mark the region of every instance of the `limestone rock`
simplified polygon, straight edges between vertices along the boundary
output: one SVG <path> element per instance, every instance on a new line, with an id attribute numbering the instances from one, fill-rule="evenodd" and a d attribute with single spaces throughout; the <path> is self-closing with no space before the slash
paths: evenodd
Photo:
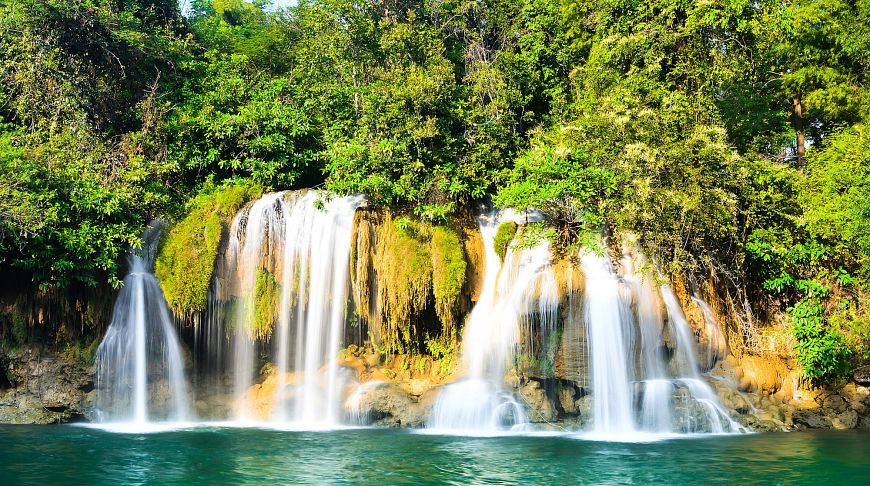
<path id="1" fill-rule="evenodd" d="M 360 408 L 369 412 L 372 423 L 378 425 L 401 427 L 416 428 L 423 426 L 434 402 L 435 394 L 430 390 L 417 399 L 400 386 L 393 384 L 389 384 L 375 389 L 367 393 L 360 403 Z"/>
<path id="2" fill-rule="evenodd" d="M 858 423 L 858 413 L 853 410 L 847 410 L 835 416 L 832 420 L 832 424 L 834 428 L 839 429 L 852 429 L 857 427 Z"/>
<path id="3" fill-rule="evenodd" d="M 555 421 L 558 417 L 557 410 L 539 381 L 535 380 L 529 380 L 518 390 L 525 403 L 527 409 L 530 422 L 550 422 Z"/>
<path id="4" fill-rule="evenodd" d="M 832 422 L 819 411 L 817 410 L 805 410 L 797 410 L 793 415 L 793 419 L 795 424 L 814 429 L 828 429 L 833 426 Z"/>
<path id="5" fill-rule="evenodd" d="M 89 411 L 89 401 L 85 399 L 93 389 L 93 366 L 66 355 L 34 349 L 23 349 L 8 354 L 5 359 L 9 364 L 7 372 L 14 387 L 4 393 L 0 390 L 0 423 L 33 424 L 57 423 L 83 420 Z"/>

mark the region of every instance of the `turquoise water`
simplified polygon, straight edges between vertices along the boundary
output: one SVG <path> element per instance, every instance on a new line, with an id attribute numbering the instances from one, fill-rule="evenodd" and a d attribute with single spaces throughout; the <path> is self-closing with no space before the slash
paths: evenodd
<path id="1" fill-rule="evenodd" d="M 301 483 L 364 484 L 524 483 L 529 484 L 618 483 L 667 483 L 870 484 L 870 432 L 845 432 L 779 433 L 664 440 L 650 443 L 620 443 L 584 440 L 562 436 L 520 436 L 481 438 L 426 435 L 403 430 L 361 429 L 324 432 L 292 432 L 271 430 L 209 427 L 145 434 L 127 434 L 66 425 L 62 426 L 0 426 L 0 484 L 86 484 L 105 485 L 128 484 L 297 484 Z"/>

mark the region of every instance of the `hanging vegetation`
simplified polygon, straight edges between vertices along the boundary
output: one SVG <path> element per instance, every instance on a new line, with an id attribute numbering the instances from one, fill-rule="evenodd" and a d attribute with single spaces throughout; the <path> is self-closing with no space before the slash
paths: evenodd
<path id="1" fill-rule="evenodd" d="M 449 336 L 455 327 L 458 310 L 458 300 L 465 281 L 467 263 L 459 237 L 455 231 L 447 227 L 438 226 L 433 228 L 430 244 L 431 259 L 433 272 L 432 278 L 436 312 L 443 325 L 442 334 Z"/>
<path id="2" fill-rule="evenodd" d="M 278 318 L 279 307 L 280 285 L 273 274 L 264 268 L 257 271 L 254 293 L 252 319 L 249 320 L 249 325 L 247 330 L 252 339 L 268 340 L 271 336 L 274 325 Z"/>
<path id="3" fill-rule="evenodd" d="M 515 222 L 509 221 L 503 223 L 498 227 L 496 235 L 493 242 L 495 251 L 500 259 L 504 260 L 507 250 L 517 231 L 518 226 Z"/>
<path id="4" fill-rule="evenodd" d="M 160 247 L 155 265 L 155 273 L 161 283 L 165 297 L 170 307 L 176 315 L 185 316 L 205 309 L 215 264 L 224 231 L 224 226 L 246 202 L 258 196 L 263 191 L 259 188 L 240 185 L 229 185 L 202 193 L 191 202 L 191 208 L 186 217 L 177 223 L 165 236 Z"/>

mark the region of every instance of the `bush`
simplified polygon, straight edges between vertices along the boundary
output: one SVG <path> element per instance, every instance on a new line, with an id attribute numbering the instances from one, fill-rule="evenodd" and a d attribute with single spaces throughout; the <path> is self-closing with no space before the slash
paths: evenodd
<path id="1" fill-rule="evenodd" d="M 817 299 L 806 299 L 801 301 L 789 310 L 792 321 L 792 330 L 796 339 L 795 349 L 798 361 L 802 367 L 805 377 L 815 384 L 828 383 L 846 376 L 851 372 L 850 359 L 853 351 L 848 347 L 844 337 L 838 330 L 824 325 L 824 307 Z"/>

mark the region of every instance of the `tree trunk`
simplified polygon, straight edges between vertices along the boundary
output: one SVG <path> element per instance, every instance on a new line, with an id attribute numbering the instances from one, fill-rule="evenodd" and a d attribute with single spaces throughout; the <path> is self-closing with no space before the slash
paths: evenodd
<path id="1" fill-rule="evenodd" d="M 793 103 L 791 121 L 792 126 L 795 132 L 796 140 L 796 164 L 800 166 L 804 164 L 805 160 L 806 144 L 805 133 L 804 129 L 805 125 L 805 121 L 803 115 L 803 111 L 802 102 L 800 96 L 794 96 Z"/>

